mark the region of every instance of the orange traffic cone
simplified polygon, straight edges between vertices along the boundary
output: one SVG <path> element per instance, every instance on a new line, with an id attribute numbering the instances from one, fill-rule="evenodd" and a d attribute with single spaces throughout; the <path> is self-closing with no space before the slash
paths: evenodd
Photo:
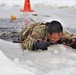
<path id="1" fill-rule="evenodd" d="M 24 7 L 24 9 L 20 11 L 25 12 L 33 12 L 35 11 L 31 9 L 30 0 L 25 0 Z"/>

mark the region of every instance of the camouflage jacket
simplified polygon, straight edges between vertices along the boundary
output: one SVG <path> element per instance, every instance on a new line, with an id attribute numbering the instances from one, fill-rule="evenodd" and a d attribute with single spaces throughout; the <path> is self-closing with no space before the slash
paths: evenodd
<path id="1" fill-rule="evenodd" d="M 20 39 L 22 43 L 22 47 L 23 49 L 27 49 L 31 50 L 32 48 L 32 46 L 33 42 L 39 39 L 42 39 L 45 35 L 46 31 L 45 28 L 45 24 L 41 23 L 33 23 L 35 24 L 28 25 L 25 27 L 26 28 L 22 30 L 20 37 Z"/>

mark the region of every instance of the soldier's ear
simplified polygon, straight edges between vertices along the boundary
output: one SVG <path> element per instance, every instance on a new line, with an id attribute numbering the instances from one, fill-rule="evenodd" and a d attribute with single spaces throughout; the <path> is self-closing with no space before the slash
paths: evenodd
<path id="1" fill-rule="evenodd" d="M 59 34 L 60 38 L 62 36 L 62 32 L 60 32 Z"/>

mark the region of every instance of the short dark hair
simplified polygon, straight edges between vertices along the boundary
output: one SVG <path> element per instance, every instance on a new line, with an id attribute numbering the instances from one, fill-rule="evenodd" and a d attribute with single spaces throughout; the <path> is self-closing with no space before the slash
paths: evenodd
<path id="1" fill-rule="evenodd" d="M 60 22 L 53 20 L 55 21 L 52 21 L 46 24 L 48 27 L 47 28 L 47 32 L 51 34 L 50 35 L 55 32 L 58 33 L 63 32 L 63 28 Z"/>

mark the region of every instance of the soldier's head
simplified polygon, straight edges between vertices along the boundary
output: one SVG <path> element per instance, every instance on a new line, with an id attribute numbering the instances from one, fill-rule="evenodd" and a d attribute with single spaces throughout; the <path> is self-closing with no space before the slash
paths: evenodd
<path id="1" fill-rule="evenodd" d="M 61 38 L 63 30 L 63 28 L 60 22 L 53 20 L 55 21 L 52 21 L 46 24 L 48 25 L 47 28 L 47 33 L 48 39 L 52 42 L 50 43 L 55 43 L 56 42 Z"/>

